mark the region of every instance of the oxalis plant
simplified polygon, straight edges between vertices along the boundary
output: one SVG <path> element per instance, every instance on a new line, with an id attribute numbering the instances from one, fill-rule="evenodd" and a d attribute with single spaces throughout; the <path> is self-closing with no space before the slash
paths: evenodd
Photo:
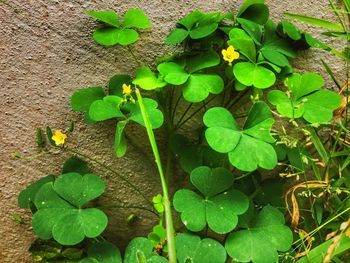
<path id="1" fill-rule="evenodd" d="M 157 59 L 155 67 L 144 64 L 133 51 L 132 44 L 138 40 L 141 33 L 151 27 L 151 22 L 139 8 L 128 9 L 121 19 L 114 11 L 86 11 L 87 15 L 97 20 L 98 27 L 93 33 L 93 39 L 99 44 L 106 46 L 124 46 L 139 66 L 134 75 L 118 74 L 112 77 L 106 87 L 96 86 L 79 89 L 70 98 L 73 111 L 83 113 L 83 120 L 88 125 L 112 119 L 115 123 L 115 141 L 113 146 L 116 158 L 121 158 L 127 153 L 127 144 L 135 144 L 126 132 L 126 127 L 133 124 L 146 131 L 163 192 L 152 199 L 133 183 L 99 160 L 97 156 L 88 156 L 69 146 L 69 138 L 73 136 L 74 122 L 65 130 L 37 129 L 37 143 L 43 153 L 70 152 L 73 156 L 66 161 L 59 176 L 49 175 L 35 182 L 22 191 L 19 196 L 19 207 L 32 210 L 32 227 L 38 238 L 30 249 L 34 260 L 39 262 L 162 263 L 214 263 L 237 262 L 269 263 L 280 262 L 348 262 L 350 243 L 350 191 L 348 101 L 348 75 L 343 79 L 344 85 L 340 84 L 329 66 L 322 60 L 326 70 L 334 80 L 336 92 L 326 85 L 322 76 L 312 72 L 295 72 L 290 61 L 298 56 L 298 51 L 312 47 L 327 50 L 349 62 L 349 49 L 339 51 L 316 39 L 285 19 L 277 24 L 269 19 L 269 10 L 263 0 L 246 0 L 236 13 L 193 11 L 178 21 L 165 40 L 167 45 L 176 46 L 174 53 Z M 105 182 L 88 168 L 88 161 L 112 173 L 143 198 L 146 202 L 126 207 L 121 205 L 113 208 L 141 209 L 153 214 L 160 220 L 147 237 L 133 238 L 122 255 L 116 245 L 109 242 L 102 236 L 109 222 L 103 208 L 94 200 L 105 192 Z M 340 24 L 303 15 L 288 14 L 286 16 L 333 30 L 325 33 L 343 39 L 349 46 L 349 32 L 348 23 L 350 4 L 348 0 L 341 7 L 330 2 L 332 9 L 338 16 Z M 169 187 L 175 176 L 184 181 L 184 188 L 169 193 Z M 159 151 L 154 130 L 165 138 L 165 151 Z M 132 213 L 128 219 L 131 226 L 136 216 Z M 201 120 L 200 124 L 192 122 L 193 118 Z"/>

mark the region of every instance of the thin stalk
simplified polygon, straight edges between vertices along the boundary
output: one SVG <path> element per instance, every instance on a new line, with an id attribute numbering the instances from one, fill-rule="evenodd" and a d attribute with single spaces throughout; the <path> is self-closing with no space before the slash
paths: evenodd
<path id="1" fill-rule="evenodd" d="M 193 105 L 193 103 L 190 103 L 180 118 L 175 126 L 175 127 L 179 126 L 179 125 L 182 121 L 186 115 Z"/>
<path id="2" fill-rule="evenodd" d="M 98 164 L 98 165 L 112 173 L 122 180 L 131 188 L 141 196 L 143 197 L 145 201 L 153 207 L 153 204 L 147 197 L 140 189 L 118 173 L 113 170 L 112 168 L 93 158 L 85 154 L 79 152 L 73 149 L 65 147 L 63 149 L 69 152 L 71 152 Z"/>
<path id="3" fill-rule="evenodd" d="M 127 48 L 131 55 L 138 65 L 140 67 L 141 67 L 141 63 L 137 58 L 133 52 L 129 45 L 128 44 Z"/>
<path id="4" fill-rule="evenodd" d="M 173 221 L 172 216 L 171 205 L 170 203 L 168 189 L 161 162 L 161 161 L 157 145 L 150 121 L 147 112 L 143 103 L 143 100 L 139 90 L 137 88 L 135 91 L 139 104 L 141 112 L 145 125 L 151 147 L 154 155 L 158 170 L 161 182 L 163 193 L 163 202 L 165 214 L 166 227 L 167 237 L 168 251 L 169 263 L 177 263 L 176 254 Z"/>
<path id="5" fill-rule="evenodd" d="M 200 111 L 204 108 L 205 108 L 208 103 L 209 103 L 217 97 L 217 96 L 218 95 L 214 96 L 206 102 L 200 107 L 196 110 L 188 117 L 180 123 L 178 122 L 179 123 L 175 126 L 175 130 L 177 130 L 193 117 Z"/>

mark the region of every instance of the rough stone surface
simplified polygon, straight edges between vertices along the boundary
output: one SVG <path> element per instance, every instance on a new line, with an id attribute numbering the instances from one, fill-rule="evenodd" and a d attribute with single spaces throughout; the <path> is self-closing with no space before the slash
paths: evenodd
<path id="1" fill-rule="evenodd" d="M 30 227 L 29 212 L 17 208 L 17 195 L 25 186 L 39 178 L 50 173 L 59 174 L 63 161 L 69 154 L 44 155 L 31 159 L 13 159 L 10 154 L 18 151 L 27 156 L 38 154 L 34 141 L 36 128 L 48 125 L 56 129 L 64 129 L 70 120 L 77 120 L 77 128 L 73 138 L 69 138 L 69 145 L 88 155 L 93 156 L 108 165 L 144 190 L 149 198 L 160 191 L 158 177 L 141 151 L 131 145 L 124 159 L 114 159 L 111 146 L 113 142 L 114 124 L 110 122 L 86 127 L 81 122 L 81 116 L 71 111 L 69 105 L 69 97 L 77 88 L 106 83 L 111 76 L 117 73 L 133 73 L 137 64 L 127 55 L 127 50 L 122 47 L 105 48 L 98 45 L 91 39 L 92 30 L 96 25 L 95 21 L 84 14 L 84 10 L 102 10 L 111 9 L 122 15 L 129 7 L 139 7 L 149 16 L 153 24 L 153 29 L 141 34 L 141 40 L 132 47 L 138 58 L 152 64 L 155 57 L 167 54 L 171 49 L 163 44 L 165 37 L 177 20 L 192 10 L 199 9 L 206 11 L 237 9 L 242 0 L 214 0 L 210 1 L 174 0 L 135 1 L 123 0 L 118 1 L 106 0 L 99 1 L 77 0 L 64 1 L 54 0 L 0 0 L 0 50 L 1 54 L 0 61 L 0 136 L 1 140 L 0 153 L 0 237 L 0 262 L 6 263 L 21 262 L 31 262 L 28 249 L 34 237 Z M 157 220 L 152 214 L 131 210 L 121 210 L 108 211 L 110 218 L 108 236 L 122 248 L 133 236 L 146 234 Z M 300 0 L 288 1 L 266 0 L 271 9 L 272 18 L 276 21 L 281 18 L 283 12 L 303 13 L 330 19 L 334 19 L 329 10 L 328 0 Z M 147 205 L 138 195 L 114 175 L 97 166 L 93 166 L 94 171 L 108 181 L 107 193 L 100 201 L 105 204 L 126 204 Z M 321 51 L 313 50 L 304 52 L 298 60 L 294 62 L 297 70 L 322 72 L 325 77 L 319 58 L 325 58 L 330 64 L 341 79 L 344 75 L 343 63 L 332 56 Z M 128 132 L 143 149 L 148 145 L 145 141 L 145 134 L 136 127 L 129 127 Z M 137 212 L 140 218 L 132 227 L 128 226 L 125 219 L 130 212 Z M 12 213 L 24 216 L 25 224 L 18 225 L 11 218 Z M 300 25 L 315 34 L 319 33 L 319 29 Z M 328 77 L 329 88 L 333 87 Z"/>

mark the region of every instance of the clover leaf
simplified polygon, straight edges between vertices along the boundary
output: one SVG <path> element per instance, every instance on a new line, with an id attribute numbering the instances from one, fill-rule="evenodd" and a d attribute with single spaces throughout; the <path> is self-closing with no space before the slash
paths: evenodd
<path id="1" fill-rule="evenodd" d="M 66 160 L 62 168 L 62 170 L 61 174 L 67 174 L 65 173 L 75 172 L 81 174 L 86 174 L 91 173 L 90 169 L 89 169 L 87 164 L 86 161 L 83 160 L 75 156 L 73 156 Z"/>
<path id="2" fill-rule="evenodd" d="M 90 106 L 94 101 L 103 99 L 105 97 L 105 93 L 102 87 L 98 86 L 99 87 L 91 87 L 80 89 L 73 93 L 71 97 L 70 103 L 73 110 L 77 112 L 84 112 L 84 119 L 86 123 L 93 123 L 94 121 L 90 118 L 88 113 Z"/>
<path id="3" fill-rule="evenodd" d="M 260 89 L 265 89 L 271 87 L 276 81 L 276 77 L 274 72 L 260 65 L 250 62 L 240 62 L 236 64 L 235 64 L 233 68 L 233 71 L 234 75 L 238 81 L 246 86 L 253 86 Z"/>
<path id="4" fill-rule="evenodd" d="M 209 93 L 218 94 L 222 92 L 224 88 L 224 83 L 222 79 L 219 75 L 213 74 L 209 74 L 199 73 L 200 70 L 218 65 L 220 62 L 220 58 L 214 51 L 210 51 L 193 57 L 187 61 L 185 69 L 182 65 L 173 62 L 169 62 L 158 65 L 158 70 L 163 76 L 165 81 L 170 84 L 177 85 L 184 85 L 183 95 L 186 100 L 190 102 L 198 102 L 202 101 L 208 97 Z"/>
<path id="5" fill-rule="evenodd" d="M 157 78 L 150 68 L 144 66 L 140 68 L 136 71 L 136 76 L 132 83 L 141 87 L 142 89 L 147 90 L 152 90 L 158 88 L 164 87 L 167 83 L 163 81 L 161 77 Z"/>
<path id="6" fill-rule="evenodd" d="M 255 44 L 253 40 L 243 29 L 237 28 L 233 28 L 229 33 L 230 40 L 228 42 L 229 45 L 231 45 L 243 55 L 249 59 L 253 64 L 256 60 L 256 48 Z"/>
<path id="7" fill-rule="evenodd" d="M 248 0 L 243 3 L 238 12 L 236 16 L 242 18 L 247 19 L 259 24 L 265 24 L 267 21 L 269 17 L 269 12 L 268 7 L 264 4 L 266 0 Z"/>
<path id="8" fill-rule="evenodd" d="M 171 31 L 167 37 L 166 42 L 169 45 L 176 45 L 180 43 L 188 37 L 192 39 L 200 39 L 208 36 L 215 32 L 220 22 L 224 17 L 218 12 L 210 13 L 206 14 L 198 10 L 195 10 L 180 20 L 176 28 Z"/>
<path id="9" fill-rule="evenodd" d="M 138 237 L 136 238 L 135 238 L 131 241 L 126 249 L 124 259 L 124 263 L 166 263 L 168 262 L 165 258 L 160 256 L 154 252 L 151 250 L 153 250 L 153 246 L 151 241 L 146 238 L 142 237 Z"/>
<path id="10" fill-rule="evenodd" d="M 158 103 L 154 100 L 149 98 L 144 98 L 143 100 L 145 108 L 147 112 L 153 129 L 156 129 L 162 126 L 164 118 L 162 112 L 156 107 L 158 107 Z M 129 103 L 124 107 L 131 113 L 128 115 L 128 119 L 133 121 L 143 126 L 145 126 L 138 101 L 137 100 L 136 104 Z"/>
<path id="11" fill-rule="evenodd" d="M 20 208 L 31 208 L 34 201 L 37 193 L 43 185 L 49 182 L 53 182 L 55 177 L 53 175 L 49 175 L 40 179 L 28 186 L 23 190 L 20 193 L 18 197 L 18 204 Z"/>
<path id="12" fill-rule="evenodd" d="M 266 263 L 273 263 L 278 261 L 278 251 L 284 252 L 290 249 L 293 239 L 292 231 L 286 226 L 283 214 L 277 209 L 271 206 L 265 206 L 257 216 L 254 225 L 247 229 L 231 233 L 226 240 L 225 247 L 228 254 L 235 260 L 241 262 Z"/>
<path id="13" fill-rule="evenodd" d="M 59 243 L 65 245 L 74 245 L 80 243 L 85 237 L 92 238 L 99 236 L 103 232 L 107 225 L 108 219 L 106 215 L 100 210 L 95 208 L 82 208 L 88 203 L 99 196 L 104 192 L 105 188 L 104 182 L 97 176 L 92 174 L 86 174 L 83 176 L 77 173 L 67 173 L 58 177 L 54 183 L 50 182 L 43 185 L 36 195 L 34 202 L 38 210 L 33 216 L 32 225 L 35 232 L 41 239 L 49 239 L 53 237 Z"/>
<path id="14" fill-rule="evenodd" d="M 220 243 L 215 240 L 210 238 L 206 238 L 202 240 L 197 236 L 188 233 L 184 233 L 179 235 L 175 239 L 175 243 L 177 251 L 177 257 L 180 263 L 185 263 L 189 262 L 196 263 L 211 263 L 213 262 L 218 263 L 222 263 L 226 262 L 226 252 L 224 247 Z"/>
<path id="15" fill-rule="evenodd" d="M 270 19 L 264 26 L 264 36 L 260 50 L 265 59 L 266 59 L 272 63 L 276 64 L 277 66 L 281 66 L 283 67 L 289 64 L 287 57 L 292 58 L 296 57 L 296 53 L 292 46 L 291 46 L 289 42 L 282 38 L 277 34 L 277 27 L 275 23 Z"/>
<path id="16" fill-rule="evenodd" d="M 124 116 L 120 109 L 120 105 L 123 101 L 124 100 L 120 97 L 111 95 L 103 98 L 104 99 L 97 100 L 92 103 L 89 108 L 89 115 L 92 120 L 97 121 L 102 121 L 113 118 L 122 117 Z"/>
<path id="17" fill-rule="evenodd" d="M 302 75 L 297 73 L 295 73 L 286 80 L 288 92 L 285 93 L 279 90 L 270 91 L 268 94 L 268 98 L 269 102 L 277 107 L 277 111 L 283 116 L 294 119 L 302 117 L 310 123 L 325 123 L 331 120 L 333 116 L 333 111 L 339 107 L 341 103 L 341 97 L 332 91 L 324 90 L 319 90 L 324 84 L 324 80 L 320 75 L 313 73 L 306 73 Z"/>
<path id="18" fill-rule="evenodd" d="M 113 244 L 109 242 L 105 241 L 101 242 L 96 243 L 89 247 L 87 253 L 88 257 L 81 260 L 79 263 L 112 263 L 110 262 L 117 263 L 122 263 L 121 253 L 120 252 L 118 248 Z"/>
<path id="19" fill-rule="evenodd" d="M 208 224 L 209 228 L 215 232 L 221 234 L 228 233 L 236 227 L 238 220 L 238 215 L 243 214 L 248 208 L 249 203 L 247 197 L 239 191 L 232 189 L 234 177 L 230 171 L 222 167 L 211 169 L 205 166 L 201 166 L 193 170 L 191 174 L 191 183 L 199 190 L 201 194 L 196 193 L 190 190 L 184 189 L 179 190 L 175 193 L 173 203 L 176 210 L 181 213 L 181 220 L 188 229 L 195 232 L 200 231 Z"/>
<path id="20" fill-rule="evenodd" d="M 203 118 L 204 124 L 208 127 L 205 133 L 206 139 L 210 147 L 221 153 L 228 153 L 230 163 L 237 168 L 243 171 L 254 171 L 259 166 L 265 169 L 273 169 L 277 164 L 277 156 L 275 151 L 271 144 L 276 140 L 270 134 L 271 129 L 274 122 L 271 111 L 267 105 L 263 102 L 256 102 L 252 107 L 249 113 L 242 130 L 238 126 L 235 120 L 231 114 L 227 109 L 220 107 L 210 108 L 205 114 Z"/>
<path id="21" fill-rule="evenodd" d="M 133 29 L 129 28 L 135 28 L 146 29 L 151 27 L 151 23 L 146 16 L 140 9 L 136 8 L 132 8 L 125 13 L 123 22 L 120 25 L 118 15 L 112 11 L 86 11 L 86 15 L 87 14 L 106 24 L 106 27 L 100 28 L 93 33 L 93 37 L 96 42 L 102 45 L 108 46 L 117 45 L 115 44 L 124 45 L 129 45 L 137 41 L 139 37 L 138 33 Z"/>

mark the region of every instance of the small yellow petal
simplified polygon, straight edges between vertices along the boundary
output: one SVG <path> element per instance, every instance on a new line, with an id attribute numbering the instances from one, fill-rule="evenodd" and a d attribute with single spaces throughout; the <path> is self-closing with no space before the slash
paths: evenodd
<path id="1" fill-rule="evenodd" d="M 122 86 L 122 90 L 124 91 L 122 91 L 124 95 L 131 95 L 132 92 L 131 85 L 129 85 L 123 84 Z"/>
<path id="2" fill-rule="evenodd" d="M 58 145 L 63 145 L 65 142 L 66 137 L 67 139 L 67 135 L 63 133 L 59 130 L 56 130 L 54 133 L 53 137 L 52 135 L 52 139 L 58 147 Z"/>

